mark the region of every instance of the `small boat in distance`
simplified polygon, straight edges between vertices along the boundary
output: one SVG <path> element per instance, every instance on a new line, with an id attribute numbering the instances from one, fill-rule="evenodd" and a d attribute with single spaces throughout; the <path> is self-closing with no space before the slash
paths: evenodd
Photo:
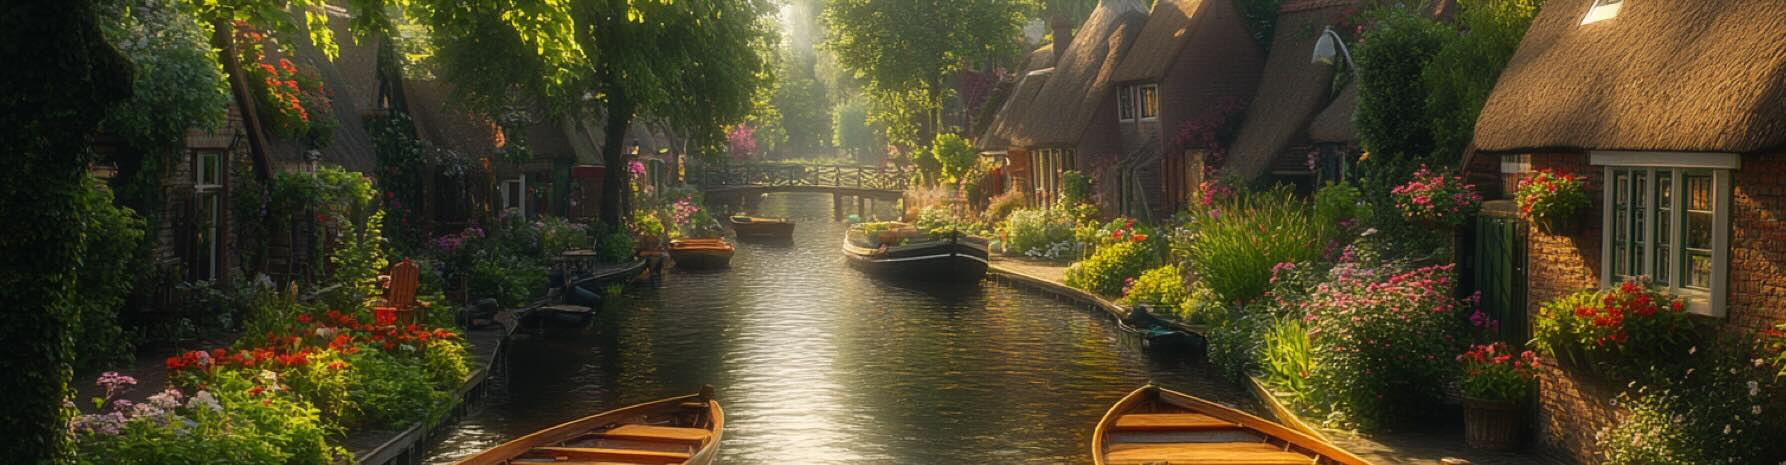
<path id="1" fill-rule="evenodd" d="M 698 393 L 629 406 L 561 424 L 499 445 L 459 461 L 456 465 L 505 465 L 591 463 L 622 465 L 710 465 L 716 457 L 724 430 L 724 415 L 711 386 L 706 386 Z"/>
<path id="2" fill-rule="evenodd" d="M 927 280 L 953 280 L 967 282 L 977 282 L 985 276 L 989 263 L 988 240 L 958 232 L 923 232 L 908 224 L 895 222 L 880 222 L 853 225 L 846 234 L 842 250 L 851 265 L 867 271 L 905 278 Z"/>
<path id="3" fill-rule="evenodd" d="M 1258 417 L 1179 392 L 1148 385 L 1135 390 L 1112 406 L 1096 426 L 1091 449 L 1095 465 L 1138 465 L 1170 463 L 1176 465 L 1371 465 L 1367 461 L 1324 441 Z"/>
<path id="4" fill-rule="evenodd" d="M 786 218 L 777 218 L 757 217 L 745 215 L 734 215 L 728 218 L 738 238 L 770 238 L 783 239 L 792 237 L 795 227 L 795 222 Z"/>
<path id="5" fill-rule="evenodd" d="M 707 269 L 727 267 L 734 254 L 734 247 L 722 238 L 697 238 L 695 239 L 672 239 L 669 245 L 669 254 L 677 268 L 692 269 Z"/>

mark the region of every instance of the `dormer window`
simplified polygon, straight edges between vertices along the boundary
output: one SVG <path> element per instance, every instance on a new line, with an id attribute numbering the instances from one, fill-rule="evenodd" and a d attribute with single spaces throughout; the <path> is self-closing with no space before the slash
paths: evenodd
<path id="1" fill-rule="evenodd" d="M 1604 20 L 1616 17 L 1624 0 L 1595 0 L 1583 20 L 1581 24 L 1585 25 Z"/>

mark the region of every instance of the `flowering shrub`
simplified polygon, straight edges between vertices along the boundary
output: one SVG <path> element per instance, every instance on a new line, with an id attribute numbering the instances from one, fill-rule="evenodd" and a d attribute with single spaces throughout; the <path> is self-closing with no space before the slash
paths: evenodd
<path id="1" fill-rule="evenodd" d="M 1765 329 L 1760 332 L 1761 340 L 1760 344 L 1765 354 L 1771 354 L 1774 358 L 1773 363 L 1779 370 L 1778 377 L 1786 379 L 1786 323 L 1775 328 Z"/>
<path id="2" fill-rule="evenodd" d="M 1459 226 L 1479 209 L 1482 200 L 1480 195 L 1474 191 L 1474 185 L 1465 183 L 1461 176 L 1437 173 L 1422 165 L 1414 174 L 1410 182 L 1391 189 L 1391 196 L 1396 207 L 1406 219 L 1431 225 L 1450 227 Z"/>
<path id="3" fill-rule="evenodd" d="M 1671 354 L 1696 369 L 1654 371 L 1644 377 L 1651 380 L 1627 384 L 1632 389 L 1620 395 L 1616 403 L 1630 412 L 1596 434 L 1596 444 L 1604 465 L 1694 464 L 1771 464 L 1786 461 L 1786 422 L 1779 421 L 1779 413 L 1786 405 L 1780 393 L 1785 386 L 1763 359 L 1756 358 L 1745 345 L 1726 340 L 1702 351 L 1696 347 Z"/>
<path id="4" fill-rule="evenodd" d="M 1154 306 L 1165 312 L 1164 316 L 1172 317 L 1182 320 L 1190 320 L 1192 316 L 1190 294 L 1185 282 L 1184 270 L 1176 264 L 1169 264 L 1146 271 L 1136 278 L 1127 282 L 1123 289 L 1123 296 L 1119 303 L 1127 305 L 1137 305 L 1142 304 Z"/>
<path id="5" fill-rule="evenodd" d="M 534 227 L 538 232 L 541 242 L 541 252 L 544 257 L 552 257 L 560 255 L 569 250 L 588 248 L 594 244 L 588 226 L 584 224 L 574 223 L 559 217 L 546 217 L 541 220 L 535 222 Z"/>
<path id="6" fill-rule="evenodd" d="M 1534 345 L 1549 356 L 1569 359 L 1573 362 L 1596 364 L 1618 371 L 1640 370 L 1656 364 L 1667 365 L 1677 363 L 1675 355 L 1694 343 L 1695 326 L 1680 300 L 1649 288 L 1647 280 L 1631 279 L 1605 292 L 1583 291 L 1541 305 L 1534 327 Z"/>
<path id="7" fill-rule="evenodd" d="M 1308 206 L 1287 189 L 1281 188 L 1267 192 L 1243 193 L 1196 218 L 1196 235 L 1189 248 L 1189 263 L 1193 273 L 1225 302 L 1242 303 L 1258 298 L 1264 293 L 1274 266 L 1286 262 L 1307 262 L 1320 258 L 1323 247 L 1322 243 L 1331 226 L 1316 222 Z"/>
<path id="8" fill-rule="evenodd" d="M 1535 353 L 1529 350 L 1514 354 L 1504 342 L 1472 346 L 1468 352 L 1456 356 L 1463 369 L 1460 385 L 1465 396 L 1473 399 L 1493 401 L 1524 401 L 1536 385 L 1538 359 Z"/>
<path id="9" fill-rule="evenodd" d="M 1589 205 L 1590 201 L 1584 189 L 1582 179 L 1570 173 L 1559 173 L 1546 169 L 1542 169 L 1519 181 L 1515 197 L 1522 216 L 1531 219 L 1559 219 L 1573 214 Z"/>
<path id="10" fill-rule="evenodd" d="M 661 219 L 656 215 L 650 212 L 644 211 L 640 211 L 633 214 L 629 223 L 634 233 L 641 237 L 662 237 L 667 234 L 667 230 Z"/>
<path id="11" fill-rule="evenodd" d="M 261 115 L 267 115 L 274 132 L 283 137 L 301 137 L 318 147 L 328 145 L 335 125 L 332 115 L 331 92 L 325 88 L 322 79 L 313 72 L 302 70 L 292 61 L 282 58 L 275 63 L 261 63 L 257 52 L 249 52 L 243 69 L 248 75 L 248 82 L 252 85 Z"/>
<path id="12" fill-rule="evenodd" d="M 1453 355 L 1460 352 L 1460 301 L 1451 297 L 1455 280 L 1455 264 L 1449 264 L 1409 269 L 1407 265 L 1374 267 L 1340 263 L 1329 272 L 1329 280 L 1314 287 L 1304 305 L 1314 356 L 1314 372 L 1310 379 L 1310 390 L 1317 402 L 1312 407 L 1327 411 L 1331 422 L 1371 429 L 1389 420 L 1424 411 L 1443 398 L 1442 389 L 1455 369 Z"/>
<path id="13" fill-rule="evenodd" d="M 1073 239 L 1074 222 L 1064 211 L 1057 209 L 1019 209 L 1009 215 L 1003 225 L 1002 235 L 1007 253 L 1054 260 L 1067 258 L 1076 245 Z"/>
<path id="14" fill-rule="evenodd" d="M 1143 240 L 1118 242 L 1101 247 L 1090 258 L 1073 264 L 1066 270 L 1063 283 L 1069 286 L 1105 296 L 1119 296 L 1129 282 L 1157 264 L 1159 255 L 1153 242 Z"/>
<path id="15" fill-rule="evenodd" d="M 193 463 L 197 458 L 238 464 L 273 465 L 299 464 L 326 465 L 348 458 L 346 450 L 328 445 L 327 437 L 335 431 L 320 420 L 316 410 L 285 394 L 252 398 L 246 395 L 250 388 L 263 386 L 264 380 L 234 374 L 217 378 L 208 388 L 195 391 L 190 395 L 172 387 L 137 403 L 118 398 L 136 384 L 136 379 L 107 372 L 97 382 L 106 389 L 106 397 L 94 399 L 94 412 L 73 416 L 68 427 L 75 440 L 75 462 L 84 465 Z"/>

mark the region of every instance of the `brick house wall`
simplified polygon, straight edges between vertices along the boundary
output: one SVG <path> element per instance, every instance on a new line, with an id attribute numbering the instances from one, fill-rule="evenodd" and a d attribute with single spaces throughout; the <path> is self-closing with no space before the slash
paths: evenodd
<path id="1" fill-rule="evenodd" d="M 1786 159 L 1779 154 L 1744 154 L 1740 169 L 1733 171 L 1729 280 L 1726 317 L 1719 322 L 1724 331 L 1746 333 L 1786 323 L 1786 264 Z M 1586 153 L 1531 153 L 1531 170 L 1549 169 L 1583 175 L 1592 204 L 1581 216 L 1588 219 L 1573 236 L 1548 235 L 1533 228 L 1528 235 L 1528 314 L 1535 316 L 1543 303 L 1580 290 L 1598 287 L 1601 269 L 1603 168 L 1590 165 Z M 1592 374 L 1548 366 L 1542 371 L 1537 420 L 1539 443 L 1581 463 L 1598 463 L 1594 434 L 1617 420 L 1621 411 L 1611 403 L 1623 387 Z"/>

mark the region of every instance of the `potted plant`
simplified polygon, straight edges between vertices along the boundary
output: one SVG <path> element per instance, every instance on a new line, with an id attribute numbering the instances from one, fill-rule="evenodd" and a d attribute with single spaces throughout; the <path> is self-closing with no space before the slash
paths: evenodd
<path id="1" fill-rule="evenodd" d="M 1544 168 L 1520 180 L 1516 194 L 1516 200 L 1522 216 L 1537 225 L 1543 233 L 1557 235 L 1573 235 L 1579 231 L 1580 224 L 1578 212 L 1589 205 L 1589 199 L 1584 189 L 1582 178 L 1569 173 L 1560 173 Z"/>
<path id="2" fill-rule="evenodd" d="M 634 213 L 632 220 L 634 231 L 638 238 L 638 248 L 642 251 L 651 251 L 656 250 L 660 247 L 662 239 L 666 233 L 666 227 L 658 216 L 649 212 L 642 211 Z"/>
<path id="3" fill-rule="evenodd" d="M 1473 448 L 1507 450 L 1519 447 L 1523 432 L 1524 404 L 1535 387 L 1538 361 L 1536 354 L 1528 350 L 1516 354 L 1503 342 L 1476 345 L 1456 359 L 1464 366 L 1460 386 L 1464 396 L 1464 414 L 1466 443 Z"/>
<path id="4" fill-rule="evenodd" d="M 1391 190 L 1394 205 L 1408 220 L 1434 228 L 1453 228 L 1460 226 L 1480 209 L 1482 198 L 1473 185 L 1466 183 L 1461 176 L 1434 171 L 1422 165 L 1407 183 L 1397 186 Z"/>

